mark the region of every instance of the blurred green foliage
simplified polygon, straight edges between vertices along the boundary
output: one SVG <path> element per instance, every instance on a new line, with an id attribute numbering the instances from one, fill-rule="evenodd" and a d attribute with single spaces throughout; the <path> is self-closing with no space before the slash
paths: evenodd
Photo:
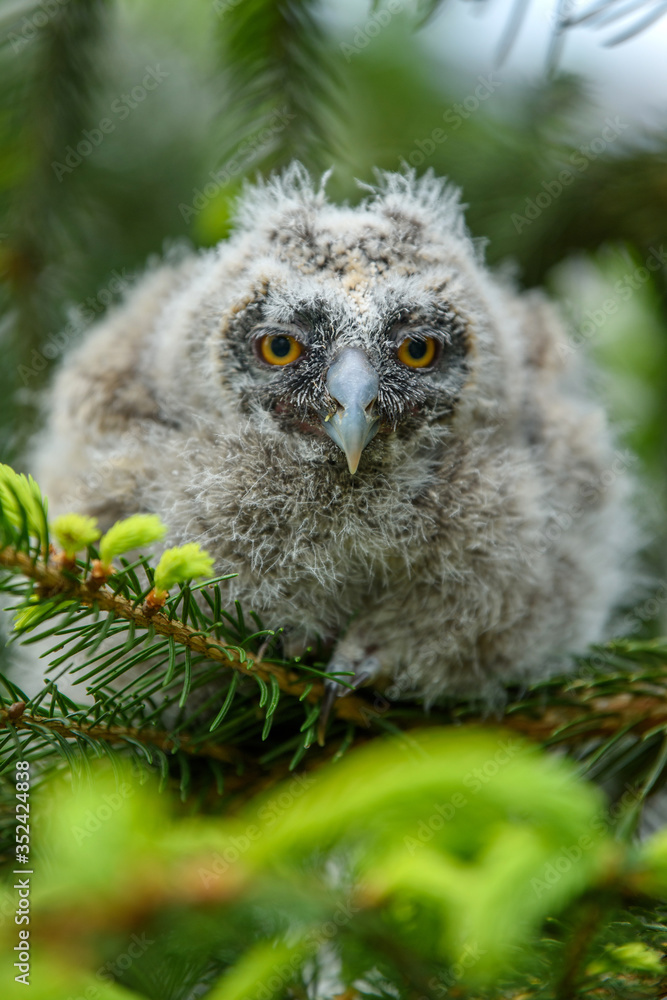
<path id="1" fill-rule="evenodd" d="M 56 1000 L 94 988 L 93 996 L 174 998 L 187 996 L 187 982 L 205 982 L 216 1000 L 300 996 L 288 989 L 304 975 L 313 985 L 335 971 L 340 987 L 360 997 L 390 995 L 392 982 L 409 984 L 407 995 L 439 996 L 445 983 L 473 992 L 500 985 L 509 990 L 533 971 L 544 948 L 568 953 L 580 908 L 604 905 L 589 975 L 599 982 L 639 972 L 638 989 L 661 978 L 657 951 L 637 941 L 616 947 L 601 931 L 622 901 L 667 895 L 667 840 L 662 833 L 637 851 L 614 840 L 598 790 L 577 780 L 572 766 L 503 731 L 434 731 L 409 732 L 353 752 L 335 767 L 281 784 L 226 819 L 181 815 L 145 774 L 96 764 L 92 779 L 61 778 L 39 792 L 40 823 L 32 855 L 29 938 L 35 953 L 30 989 L 36 1000 Z M 10 983 L 17 925 L 4 921 L 2 979 Z M 557 941 L 540 940 L 539 928 L 548 917 Z M 115 968 L 120 988 L 104 986 L 104 969 Z M 3 913 L 10 912 L 16 891 L 9 886 L 0 904 Z M 561 972 L 551 953 L 553 990 Z M 2 995 L 21 997 L 21 983 Z M 338 949 L 336 962 L 327 945 Z"/>

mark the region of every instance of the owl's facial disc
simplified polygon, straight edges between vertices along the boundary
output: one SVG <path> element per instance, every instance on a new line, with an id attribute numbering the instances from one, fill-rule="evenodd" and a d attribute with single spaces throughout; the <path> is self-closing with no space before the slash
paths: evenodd
<path id="1" fill-rule="evenodd" d="M 349 347 L 343 349 L 329 369 L 326 380 L 328 392 L 338 405 L 336 413 L 332 416 L 328 414 L 323 418 L 323 425 L 326 432 L 345 454 L 350 473 L 354 474 L 358 467 L 362 451 L 379 430 L 380 418 L 376 413 L 375 406 L 379 390 L 379 376 L 363 351 L 357 348 Z"/>

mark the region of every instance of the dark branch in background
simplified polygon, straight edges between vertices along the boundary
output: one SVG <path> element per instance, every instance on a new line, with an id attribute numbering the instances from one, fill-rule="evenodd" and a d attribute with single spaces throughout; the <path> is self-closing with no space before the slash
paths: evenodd
<path id="1" fill-rule="evenodd" d="M 225 142 L 220 157 L 222 163 L 230 156 L 243 163 L 243 171 L 279 166 L 297 158 L 316 171 L 331 164 L 332 117 L 339 113 L 336 98 L 339 72 L 330 51 L 326 34 L 318 19 L 319 0 L 246 0 L 235 2 L 221 1 L 213 6 L 220 18 L 219 36 L 225 84 L 224 106 L 221 112 L 224 123 Z M 277 113 L 281 116 L 275 134 L 265 137 L 261 134 Z M 249 144 L 247 150 L 238 148 L 244 141 Z"/>
<path id="2" fill-rule="evenodd" d="M 629 40 L 642 32 L 655 23 L 667 13 L 667 3 L 663 0 L 601 0 L 596 0 L 582 11 L 562 19 L 562 28 L 575 27 L 586 23 L 598 29 L 605 28 L 607 25 L 628 19 L 629 23 L 622 30 L 608 38 L 604 44 L 609 47 L 617 45 Z"/>
<path id="3" fill-rule="evenodd" d="M 47 279 L 44 272 L 48 264 L 55 262 L 62 232 L 52 209 L 64 199 L 68 201 L 68 188 L 59 183 L 52 168 L 52 161 L 62 158 L 66 145 L 80 141 L 82 129 L 90 126 L 91 99 L 99 83 L 99 44 L 104 22 L 105 0 L 76 0 L 52 15 L 36 34 L 27 52 L 2 53 L 6 62 L 13 56 L 13 66 L 23 66 L 22 79 L 16 69 L 16 91 L 11 97 L 21 97 L 12 121 L 14 154 L 23 169 L 5 179 L 12 186 L 2 192 L 7 208 L 8 242 L 3 253 L 5 270 L 19 297 L 25 298 L 26 330 L 34 335 L 33 322 L 43 324 L 45 317 L 40 300 L 46 292 L 50 301 L 53 296 L 53 278 Z"/>
<path id="4" fill-rule="evenodd" d="M 579 13 L 571 13 L 571 5 L 565 0 L 551 0 L 554 26 L 548 56 L 548 65 L 553 71 L 557 66 L 564 33 L 569 29 L 585 25 L 599 29 L 605 28 L 610 24 L 626 21 L 625 27 L 605 40 L 604 44 L 609 47 L 628 41 L 649 28 L 667 13 L 667 0 L 594 0 Z M 496 59 L 499 67 L 506 61 L 524 24 L 525 18 L 532 5 L 531 0 L 515 0 L 498 46 Z M 444 0 L 427 0 L 421 5 L 422 13 L 421 24 L 427 24 L 445 5 Z M 479 7 L 488 0 L 468 0 Z"/>
<path id="5" fill-rule="evenodd" d="M 40 6 L 33 6 L 47 22 L 35 27 L 28 41 L 20 35 L 20 23 L 4 25 L 19 30 L 18 49 L 5 39 L 0 54 L 3 82 L 0 100 L 0 144 L 11 168 L 0 171 L 0 228 L 5 239 L 0 244 L 0 275 L 7 283 L 13 310 L 9 317 L 12 329 L 3 346 L 2 398 L 11 400 L 19 365 L 30 366 L 33 351 L 38 349 L 47 332 L 63 323 L 59 298 L 68 234 L 81 208 L 81 191 L 68 184 L 60 184 L 52 168 L 53 161 L 64 158 L 67 145 L 75 146 L 82 139 L 82 130 L 91 126 L 92 99 L 100 80 L 99 42 L 102 38 L 106 0 L 72 0 L 46 15 Z M 14 400 L 13 439 L 3 444 L 3 457 L 22 451 L 35 422 L 31 404 Z M 0 422 L 5 435 L 9 421 Z M 38 371 L 32 389 L 41 381 Z M 31 13 L 28 4 L 20 14 Z"/>

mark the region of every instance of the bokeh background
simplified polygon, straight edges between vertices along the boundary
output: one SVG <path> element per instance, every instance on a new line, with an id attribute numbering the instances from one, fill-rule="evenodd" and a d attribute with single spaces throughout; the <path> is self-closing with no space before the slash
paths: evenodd
<path id="1" fill-rule="evenodd" d="M 265 174 L 297 157 L 316 173 L 332 167 L 329 189 L 333 198 L 356 200 L 364 195 L 354 180 L 373 181 L 373 168 L 399 169 L 404 164 L 450 177 L 461 189 L 474 235 L 485 239 L 490 264 L 511 270 L 520 286 L 544 285 L 560 302 L 573 330 L 572 348 L 590 357 L 592 389 L 606 399 L 619 436 L 639 460 L 628 463 L 629 474 L 640 476 L 639 500 L 647 527 L 647 564 L 666 597 L 653 616 L 638 625 L 649 632 L 665 627 L 667 591 L 665 512 L 667 498 L 667 30 L 650 3 L 619 18 L 620 0 L 593 5 L 572 0 L 379 0 L 376 4 L 308 0 L 195 0 L 187 5 L 154 0 L 6 0 L 0 14 L 0 269 L 1 275 L 0 457 L 20 468 L 30 468 L 25 449 L 39 424 L 45 391 L 64 352 L 111 306 L 154 256 L 214 244 L 228 232 L 235 197 L 245 177 Z M 600 8 L 580 25 L 559 31 L 563 20 Z M 634 38 L 608 45 L 646 22 Z"/>

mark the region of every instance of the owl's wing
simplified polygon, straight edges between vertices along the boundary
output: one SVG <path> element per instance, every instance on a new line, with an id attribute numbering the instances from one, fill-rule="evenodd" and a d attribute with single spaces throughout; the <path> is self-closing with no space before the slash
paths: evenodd
<path id="1" fill-rule="evenodd" d="M 102 529 L 120 517 L 139 511 L 136 484 L 149 476 L 150 454 L 146 444 L 149 428 L 167 427 L 168 420 L 161 410 L 152 380 L 149 350 L 151 335 L 176 291 L 187 279 L 193 266 L 192 259 L 161 267 L 142 278 L 124 302 L 114 309 L 87 334 L 82 344 L 66 358 L 54 381 L 51 391 L 48 423 L 38 439 L 31 464 L 35 476 L 49 499 L 50 513 L 77 511 L 98 517 Z"/>

